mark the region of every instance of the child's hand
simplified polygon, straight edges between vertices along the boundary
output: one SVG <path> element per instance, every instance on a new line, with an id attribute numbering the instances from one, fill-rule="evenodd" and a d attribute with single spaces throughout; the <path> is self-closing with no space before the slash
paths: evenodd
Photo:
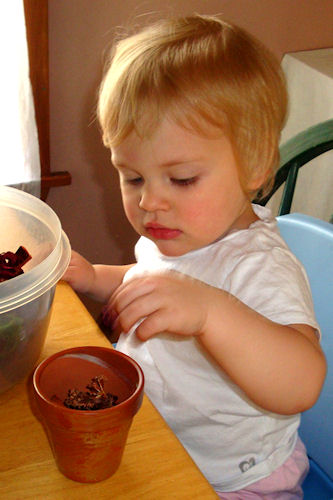
<path id="1" fill-rule="evenodd" d="M 93 265 L 78 253 L 74 251 L 72 251 L 71 259 L 68 268 L 64 274 L 62 279 L 68 282 L 72 287 L 72 288 L 78 292 L 84 293 L 88 293 L 92 288 L 95 278 L 95 271 Z"/>
<path id="2" fill-rule="evenodd" d="M 200 335 L 203 331 L 208 313 L 208 307 L 211 287 L 199 281 L 176 272 L 166 273 L 140 277 L 132 279 L 118 287 L 111 297 L 109 304 L 109 310 L 113 314 L 118 314 L 117 320 L 124 332 L 128 332 L 138 320 L 143 319 L 135 332 L 141 340 L 145 340 L 159 333 L 166 332 L 182 335 Z"/>

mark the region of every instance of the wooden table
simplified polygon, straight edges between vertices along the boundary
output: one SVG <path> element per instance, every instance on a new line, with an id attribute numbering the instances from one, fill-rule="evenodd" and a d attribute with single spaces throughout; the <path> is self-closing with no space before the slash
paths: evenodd
<path id="1" fill-rule="evenodd" d="M 0 394 L 0 421 L 1 427 L 0 450 L 0 499 L 11 500 L 39 499 L 43 500 L 80 499 L 146 499 L 150 500 L 171 499 L 216 499 L 216 495 L 175 436 L 145 395 L 140 412 L 135 416 L 130 432 L 121 465 L 115 475 L 103 482 L 92 484 L 78 483 L 66 478 L 57 469 L 45 434 L 41 425 L 32 412 L 29 402 L 29 394 L 31 390 L 31 378 Z M 83 345 L 111 346 L 75 293 L 66 283 L 60 282 L 57 286 L 51 321 L 41 359 L 65 348 Z"/>

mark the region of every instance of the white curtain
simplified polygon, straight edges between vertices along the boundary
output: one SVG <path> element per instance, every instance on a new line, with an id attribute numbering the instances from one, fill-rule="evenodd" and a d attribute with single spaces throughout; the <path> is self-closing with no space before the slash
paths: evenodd
<path id="1" fill-rule="evenodd" d="M 0 103 L 1 116 L 0 123 L 1 158 L 0 162 L 0 184 L 5 185 L 11 185 L 30 192 L 36 196 L 40 195 L 40 163 L 37 130 L 31 84 L 29 77 L 29 63 L 23 0 L 9 0 L 2 5 L 0 20 L 0 52 L 1 56 Z"/>

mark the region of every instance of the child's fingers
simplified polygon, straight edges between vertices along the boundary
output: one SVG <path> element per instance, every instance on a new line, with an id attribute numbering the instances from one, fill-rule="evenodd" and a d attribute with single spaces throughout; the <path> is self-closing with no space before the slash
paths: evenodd
<path id="1" fill-rule="evenodd" d="M 162 309 L 158 309 L 144 319 L 136 329 L 136 334 L 139 339 L 143 341 L 147 340 L 153 336 L 161 333 L 166 332 L 172 331 L 171 326 L 169 323 L 170 316 L 166 311 Z"/>
<path id="2" fill-rule="evenodd" d="M 62 279 L 66 281 L 71 284 L 75 281 L 75 274 L 76 276 L 75 270 L 70 264 L 69 266 L 66 270 L 62 277 Z"/>
<path id="3" fill-rule="evenodd" d="M 152 280 L 148 280 L 147 278 L 136 278 L 120 285 L 117 289 L 112 295 L 110 299 L 109 304 L 110 308 L 113 309 L 119 313 L 127 307 L 131 303 L 138 298 L 149 294 L 156 288 Z"/>
<path id="4" fill-rule="evenodd" d="M 138 297 L 133 300 L 123 308 L 118 310 L 117 323 L 120 324 L 124 332 L 128 332 L 139 320 L 150 316 L 156 313 L 160 308 L 160 302 L 159 297 L 152 294 L 146 294 Z"/>

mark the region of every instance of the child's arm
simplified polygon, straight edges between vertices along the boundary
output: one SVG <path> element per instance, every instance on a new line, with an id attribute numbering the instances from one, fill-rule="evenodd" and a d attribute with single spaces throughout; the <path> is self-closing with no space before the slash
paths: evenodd
<path id="1" fill-rule="evenodd" d="M 66 281 L 78 292 L 82 293 L 99 302 L 106 303 L 114 291 L 122 282 L 124 276 L 127 271 L 134 264 L 121 266 L 113 265 L 93 265 L 78 253 L 73 250 L 69 266 L 62 278 L 62 279 Z"/>
<path id="2" fill-rule="evenodd" d="M 271 321 L 256 312 L 228 293 L 177 273 L 164 274 L 130 280 L 117 289 L 110 301 L 110 305 L 119 315 L 118 319 L 124 331 L 128 331 L 139 319 L 145 318 L 137 329 L 137 334 L 140 339 L 145 340 L 156 334 L 164 331 L 184 335 L 194 335 L 228 375 L 245 393 L 253 402 L 266 410 L 282 414 L 291 414 L 300 412 L 312 406 L 318 397 L 325 377 L 326 369 L 325 359 L 318 342 L 314 329 L 306 325 L 294 325 L 284 326 Z"/>
<path id="3" fill-rule="evenodd" d="M 326 370 L 325 358 L 319 344 L 314 328 L 307 325 L 281 325 L 269 320 L 245 305 L 234 297 L 222 291 L 216 290 L 221 294 L 212 301 L 204 331 L 200 338 L 203 345 L 215 358 L 229 376 L 248 396 L 256 404 L 270 411 L 283 414 L 292 414 L 301 412 L 313 406 L 319 395 L 325 378 Z M 223 321 L 223 327 L 220 331 L 217 325 Z"/>

